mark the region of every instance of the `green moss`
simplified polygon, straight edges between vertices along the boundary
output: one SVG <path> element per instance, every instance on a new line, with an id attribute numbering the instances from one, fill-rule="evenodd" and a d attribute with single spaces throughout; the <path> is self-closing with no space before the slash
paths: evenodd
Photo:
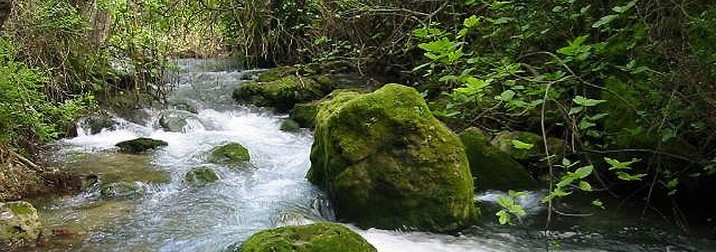
<path id="1" fill-rule="evenodd" d="M 168 145 L 168 143 L 164 141 L 147 138 L 137 138 L 137 139 L 125 141 L 116 144 L 115 146 L 120 148 L 120 151 L 128 153 L 138 153 Z"/>
<path id="2" fill-rule="evenodd" d="M 531 132 L 509 131 L 503 131 L 496 134 L 491 143 L 499 149 L 509 154 L 513 158 L 520 161 L 528 161 L 539 160 L 545 157 L 546 153 L 542 136 Z M 550 155 L 563 155 L 565 148 L 565 140 L 549 137 L 547 139 L 547 145 L 549 149 Z M 529 149 L 524 149 L 516 148 L 513 143 L 512 140 L 517 140 L 532 145 L 533 147 Z"/>
<path id="3" fill-rule="evenodd" d="M 230 166 L 237 165 L 250 161 L 250 156 L 249 152 L 245 147 L 238 143 L 229 143 L 222 146 L 216 147 L 210 151 L 210 154 L 208 160 L 209 162 L 217 164 L 230 165 Z"/>
<path id="4" fill-rule="evenodd" d="M 356 92 L 344 91 L 332 94 L 330 98 L 321 103 L 311 155 L 312 166 L 306 178 L 313 183 L 319 186 L 333 198 L 338 217 L 356 223 L 361 227 L 396 228 L 413 228 L 436 231 L 452 231 L 471 224 L 477 215 L 473 203 L 473 182 L 462 145 L 456 135 L 435 119 L 422 98 L 413 88 L 395 84 L 389 84 L 373 93 L 362 95 Z"/>
<path id="5" fill-rule="evenodd" d="M 308 225 L 284 227 L 262 231 L 253 235 L 241 245 L 240 250 L 230 250 L 228 251 L 255 252 L 264 252 L 268 251 L 279 252 L 338 252 L 373 252 L 377 250 L 363 238 L 359 235 L 351 230 L 339 224 L 331 223 L 317 223 Z"/>
<path id="6" fill-rule="evenodd" d="M 319 102 L 312 102 L 310 103 L 303 103 L 295 104 L 293 108 L 289 114 L 290 118 L 296 122 L 302 127 L 309 128 L 315 128 L 315 119 Z"/>
<path id="7" fill-rule="evenodd" d="M 214 182 L 218 180 L 219 178 L 213 170 L 209 168 L 203 167 L 195 168 L 189 171 L 185 176 L 185 182 L 191 185 L 196 186 L 204 186 Z"/>
<path id="8" fill-rule="evenodd" d="M 36 209 L 31 204 L 27 202 L 20 201 L 18 202 L 10 202 L 5 204 L 4 206 L 8 208 L 12 213 L 16 215 L 29 214 L 36 213 Z"/>
<path id="9" fill-rule="evenodd" d="M 300 129 L 300 125 L 295 121 L 291 119 L 284 119 L 281 124 L 280 128 L 282 131 L 293 132 L 298 132 Z"/>
<path id="10" fill-rule="evenodd" d="M 494 189 L 498 190 L 521 189 L 532 189 L 537 187 L 537 183 L 531 178 L 525 168 L 510 157 L 510 155 L 491 145 L 487 137 L 482 132 L 475 128 L 469 128 L 460 133 L 459 137 L 463 144 L 464 144 L 472 175 L 476 178 L 475 186 L 477 190 L 483 190 Z"/>
<path id="11" fill-rule="evenodd" d="M 234 91 L 233 96 L 236 100 L 247 102 L 260 106 L 274 107 L 281 111 L 287 111 L 293 107 L 296 103 L 306 102 L 320 99 L 333 90 L 332 80 L 327 76 L 303 77 L 293 75 L 265 82 L 247 82 Z"/>
<path id="12" fill-rule="evenodd" d="M 39 234 L 40 223 L 37 211 L 30 203 L 21 201 L 4 203 L 0 202 L 0 213 L 3 217 L 0 221 L 0 244 L 17 245 L 20 246 L 33 244 L 33 243 Z M 9 211 L 10 215 L 1 214 Z M 4 247 L 0 245 L 0 249 Z"/>
<path id="13" fill-rule="evenodd" d="M 258 81 L 263 82 L 268 82 L 277 80 L 286 77 L 290 76 L 294 76 L 298 73 L 298 69 L 294 67 L 290 66 L 282 66 L 280 67 L 272 68 L 265 71 L 258 75 Z"/>

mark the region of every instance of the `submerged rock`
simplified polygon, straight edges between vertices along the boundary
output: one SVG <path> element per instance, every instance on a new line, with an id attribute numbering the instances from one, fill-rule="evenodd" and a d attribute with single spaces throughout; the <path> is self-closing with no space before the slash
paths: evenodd
<path id="1" fill-rule="evenodd" d="M 281 124 L 279 128 L 283 131 L 292 132 L 298 132 L 300 129 L 300 125 L 295 121 L 291 119 L 284 119 Z"/>
<path id="2" fill-rule="evenodd" d="M 339 224 L 324 222 L 301 226 L 289 226 L 266 230 L 260 232 L 253 235 L 241 245 L 240 249 L 229 249 L 230 252 L 256 252 L 277 251 L 316 252 L 373 252 L 377 250 L 361 236 L 353 231 Z"/>
<path id="3" fill-rule="evenodd" d="M 134 198 L 142 195 L 145 193 L 145 189 L 142 185 L 138 183 L 128 182 L 118 182 L 102 185 L 101 190 L 101 196 L 107 198 Z"/>
<path id="4" fill-rule="evenodd" d="M 105 183 L 123 182 L 141 182 L 149 184 L 162 184 L 171 182 L 169 173 L 153 165 L 151 161 L 152 157 L 148 155 L 138 155 L 123 153 L 97 153 L 95 154 L 87 155 L 81 159 L 65 165 L 59 169 L 70 173 L 88 177 L 95 177 Z"/>
<path id="5" fill-rule="evenodd" d="M 499 190 L 522 189 L 531 189 L 536 187 L 537 183 L 530 176 L 525 168 L 517 162 L 511 158 L 509 154 L 493 146 L 483 132 L 475 128 L 469 128 L 460 133 L 459 137 L 465 147 L 465 151 L 468 159 L 472 175 L 476 177 L 475 188 L 478 190 L 485 190 L 492 189 Z"/>
<path id="6" fill-rule="evenodd" d="M 389 84 L 373 93 L 361 95 L 355 92 L 342 92 L 332 95 L 332 99 L 325 101 L 317 115 L 315 138 L 311 153 L 312 164 L 307 177 L 309 181 L 319 186 L 332 198 L 338 218 L 355 223 L 362 227 L 374 227 L 387 229 L 402 228 L 412 228 L 435 231 L 453 231 L 472 224 L 476 219 L 477 212 L 473 203 L 473 183 L 463 146 L 456 135 L 434 118 L 424 101 L 415 89 L 397 84 Z"/>
<path id="7" fill-rule="evenodd" d="M 165 141 L 147 138 L 137 138 L 137 139 L 125 141 L 116 144 L 115 146 L 120 148 L 120 152 L 131 153 L 140 153 L 149 150 L 168 145 Z"/>
<path id="8" fill-rule="evenodd" d="M 259 82 L 247 82 L 234 91 L 233 96 L 235 100 L 247 102 L 260 106 L 274 107 L 281 111 L 287 111 L 292 108 L 294 104 L 316 100 L 320 99 L 333 90 L 333 80 L 327 75 L 307 77 L 293 75 L 273 80 L 266 81 L 267 78 L 259 78 Z"/>
<path id="9" fill-rule="evenodd" d="M 245 147 L 238 143 L 229 143 L 222 146 L 216 147 L 211 150 L 208 158 L 208 162 L 225 165 L 230 165 L 230 166 L 242 164 L 250 160 L 250 155 L 248 151 Z"/>
<path id="10" fill-rule="evenodd" d="M 218 180 L 219 178 L 213 170 L 209 168 L 205 167 L 198 167 L 200 168 L 195 168 L 189 171 L 185 176 L 184 181 L 188 184 L 194 186 L 204 186 L 214 182 Z"/>
<path id="11" fill-rule="evenodd" d="M 181 110 L 167 110 L 160 113 L 159 123 L 162 128 L 166 131 L 173 132 L 182 132 L 184 127 L 188 125 L 190 120 L 194 120 L 199 121 L 198 117 L 190 112 Z"/>
<path id="12" fill-rule="evenodd" d="M 8 244 L 12 247 L 29 245 L 33 243 L 40 233 L 40 223 L 37 211 L 30 203 L 22 201 L 13 202 L 0 203 L 0 244 Z"/>

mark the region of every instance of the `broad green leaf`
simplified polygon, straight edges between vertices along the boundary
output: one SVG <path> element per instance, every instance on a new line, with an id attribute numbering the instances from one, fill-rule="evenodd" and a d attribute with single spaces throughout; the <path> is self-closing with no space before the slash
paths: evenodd
<path id="1" fill-rule="evenodd" d="M 527 192 L 525 191 L 519 191 L 519 192 L 511 190 L 508 190 L 508 195 L 511 197 L 515 198 L 527 195 Z"/>
<path id="2" fill-rule="evenodd" d="M 584 107 L 583 106 L 580 106 L 576 107 L 572 107 L 568 113 L 568 115 L 574 115 L 579 113 L 583 111 L 584 109 Z"/>
<path id="3" fill-rule="evenodd" d="M 593 200 L 591 204 L 602 209 L 606 209 L 605 208 L 602 201 L 600 199 L 597 199 Z"/>
<path id="4" fill-rule="evenodd" d="M 511 215 L 505 210 L 499 210 L 495 215 L 499 217 L 498 220 L 501 225 L 503 225 L 509 223 L 511 220 Z"/>
<path id="5" fill-rule="evenodd" d="M 592 187 L 588 182 L 584 181 L 580 181 L 579 184 L 579 188 L 583 191 L 589 192 L 592 191 Z"/>
<path id="6" fill-rule="evenodd" d="M 604 157 L 604 160 L 611 166 L 608 170 L 614 170 L 631 169 L 630 165 L 640 161 L 640 159 L 632 158 L 632 160 L 630 161 L 621 162 L 615 159 L 607 158 L 609 157 Z"/>
<path id="7" fill-rule="evenodd" d="M 619 13 L 623 13 L 629 10 L 636 5 L 636 0 L 634 0 L 623 6 L 617 6 L 612 8 L 613 11 Z"/>
<path id="8" fill-rule="evenodd" d="M 497 198 L 497 202 L 500 206 L 504 208 L 508 208 L 515 204 L 514 199 L 508 196 L 507 196 L 502 195 Z"/>
<path id="9" fill-rule="evenodd" d="M 507 91 L 502 92 L 499 97 L 499 100 L 504 101 L 508 101 L 512 100 L 512 99 L 516 93 L 514 91 L 510 90 L 505 90 Z"/>
<path id="10" fill-rule="evenodd" d="M 511 140 L 511 144 L 517 149 L 521 149 L 528 150 L 534 147 L 534 144 L 531 144 L 527 143 L 517 140 Z"/>
<path id="11" fill-rule="evenodd" d="M 565 167 L 569 167 L 571 165 L 571 161 L 565 158 L 563 158 L 562 161 L 562 165 Z"/>
<path id="12" fill-rule="evenodd" d="M 463 21 L 463 25 L 467 28 L 472 28 L 476 26 L 479 22 L 480 20 L 481 19 L 474 15 L 473 15 Z"/>
<path id="13" fill-rule="evenodd" d="M 578 125 L 578 128 L 582 130 L 588 129 L 597 125 L 586 118 L 583 118 Z"/>
<path id="14" fill-rule="evenodd" d="M 608 24 L 615 20 L 620 15 L 608 15 L 601 18 L 601 19 L 592 25 L 593 28 L 598 28 L 606 24 Z"/>
<path id="15" fill-rule="evenodd" d="M 591 165 L 587 166 L 585 166 L 577 169 L 574 173 L 574 174 L 578 176 L 578 178 L 582 179 L 590 175 L 593 171 L 593 166 Z"/>
<path id="16" fill-rule="evenodd" d="M 639 181 L 647 174 L 638 174 L 632 175 L 625 172 L 620 172 L 622 171 L 618 172 L 617 171 L 617 175 L 620 180 L 627 181 Z"/>
<path id="17" fill-rule="evenodd" d="M 582 96 L 576 96 L 573 100 L 574 103 L 582 106 L 589 107 L 595 106 L 602 103 L 606 102 L 606 100 L 598 100 L 586 98 Z"/>

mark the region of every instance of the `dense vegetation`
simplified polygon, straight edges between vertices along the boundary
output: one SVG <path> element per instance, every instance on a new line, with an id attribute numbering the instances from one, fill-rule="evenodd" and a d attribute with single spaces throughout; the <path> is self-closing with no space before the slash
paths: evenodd
<path id="1" fill-rule="evenodd" d="M 255 64 L 284 64 L 303 63 L 311 65 L 348 64 L 355 71 L 388 80 L 414 83 L 433 104 L 433 110 L 455 130 L 475 126 L 490 132 L 505 130 L 520 130 L 563 139 L 568 144 L 559 150 L 546 150 L 541 160 L 533 160 L 532 175 L 554 181 L 544 203 L 550 203 L 576 191 L 599 191 L 626 200 L 638 199 L 645 203 L 645 209 L 654 206 L 681 224 L 686 225 L 683 209 L 687 209 L 693 220 L 704 221 L 715 206 L 696 203 L 704 191 L 713 191 L 715 167 L 714 138 L 714 87 L 716 49 L 711 41 L 716 35 L 712 26 L 716 20 L 716 10 L 706 1 L 577 1 L 571 0 L 537 1 L 349 1 L 278 1 L 242 2 L 224 19 L 234 30 L 228 30 L 233 45 L 242 49 L 246 60 Z M 537 148 L 527 143 L 515 142 L 517 148 Z M 597 198 L 593 204 L 602 208 L 602 202 Z"/>
<path id="2" fill-rule="evenodd" d="M 63 135 L 81 112 L 92 108 L 102 97 L 120 92 L 141 92 L 162 99 L 161 73 L 171 68 L 168 59 L 173 56 L 213 56 L 229 52 L 250 67 L 301 64 L 318 69 L 339 65 L 352 71 L 379 79 L 414 84 L 430 102 L 432 110 L 456 132 L 473 126 L 492 133 L 504 130 L 518 130 L 561 139 L 567 143 L 561 150 L 551 149 L 545 144 L 542 157 L 531 161 L 531 175 L 549 180 L 551 192 L 544 202 L 549 204 L 576 191 L 598 191 L 625 200 L 639 199 L 685 226 L 688 221 L 682 210 L 687 209 L 692 220 L 703 221 L 716 207 L 702 202 L 705 192 L 714 192 L 716 168 L 716 113 L 716 43 L 716 7 L 704 0 L 669 1 L 651 0 L 580 1 L 574 0 L 487 1 L 299 0 L 218 0 L 198 1 L 174 0 L 109 1 L 14 1 L 10 19 L 4 25 L 0 42 L 0 147 L 30 154 L 43 142 Z M 517 141 L 514 147 L 527 149 L 541 147 Z M 513 209 L 502 216 L 520 215 L 519 209 Z M 594 204 L 600 208 L 602 201 L 595 199 Z"/>

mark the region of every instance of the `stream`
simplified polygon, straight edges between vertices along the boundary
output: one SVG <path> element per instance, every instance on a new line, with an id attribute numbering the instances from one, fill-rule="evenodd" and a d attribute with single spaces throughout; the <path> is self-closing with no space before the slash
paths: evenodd
<path id="1" fill-rule="evenodd" d="M 234 104 L 231 95 L 233 90 L 258 70 L 241 71 L 223 60 L 179 60 L 179 70 L 168 79 L 173 88 L 168 95 L 169 104 L 184 104 L 196 109 L 196 117 L 189 120 L 182 132 L 166 132 L 157 124 L 161 109 L 145 109 L 140 120 L 115 117 L 116 126 L 93 135 L 82 129 L 78 137 L 60 140 L 50 147 L 49 161 L 58 169 L 84 174 L 98 174 L 103 182 L 122 181 L 137 183 L 145 189 L 139 197 L 109 199 L 101 197 L 98 191 L 90 189 L 78 195 L 44 197 L 31 201 L 39 210 L 48 244 L 43 248 L 30 248 L 29 251 L 221 251 L 233 244 L 240 243 L 258 231 L 279 226 L 334 220 L 332 211 L 322 192 L 304 178 L 310 166 L 309 155 L 313 139 L 311 131 L 304 129 L 296 134 L 280 131 L 281 119 L 287 117 L 264 109 Z M 478 192 L 474 199 L 483 206 L 483 223 L 454 236 L 421 232 L 391 231 L 374 229 L 362 230 L 346 224 L 364 237 L 380 251 L 544 251 L 547 246 L 559 251 L 716 251 L 716 242 L 713 237 L 685 236 L 658 220 L 644 220 L 616 212 L 610 212 L 587 218 L 558 218 L 548 234 L 555 242 L 546 242 L 543 230 L 546 209 L 538 202 L 544 192 L 532 192 L 520 199 L 529 211 L 521 225 L 498 225 L 493 211 L 496 197 L 504 192 Z M 239 142 L 251 152 L 250 169 L 235 169 L 207 163 L 205 159 L 206 153 L 213 148 L 227 142 Z M 146 155 L 117 154 L 116 143 L 138 137 L 147 137 L 166 141 L 170 145 Z M 210 167 L 219 174 L 220 180 L 205 187 L 192 187 L 183 182 L 184 175 L 194 167 Z"/>

